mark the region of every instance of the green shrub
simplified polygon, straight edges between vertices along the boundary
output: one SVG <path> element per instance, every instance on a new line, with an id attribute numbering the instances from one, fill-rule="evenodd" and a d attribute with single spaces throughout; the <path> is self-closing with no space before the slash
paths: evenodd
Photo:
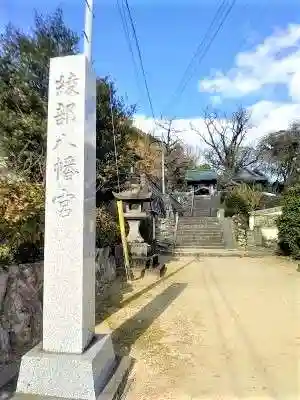
<path id="1" fill-rule="evenodd" d="M 271 208 L 278 207 L 282 205 L 282 197 L 281 195 L 273 196 L 262 195 L 262 197 L 259 205 L 259 209 L 266 209 Z"/>
<path id="2" fill-rule="evenodd" d="M 228 193 L 226 197 L 224 202 L 225 208 L 225 216 L 227 217 L 231 217 L 234 215 L 243 214 L 243 215 L 247 214 L 247 206 L 243 198 L 240 197 L 236 192 L 232 191 L 233 192 Z"/>
<path id="3" fill-rule="evenodd" d="M 119 226 L 117 222 L 117 218 L 109 211 L 105 205 L 100 205 L 102 206 L 97 207 L 96 214 L 96 245 L 98 248 L 102 248 L 106 246 L 112 246 L 120 241 L 120 231 Z"/>
<path id="4" fill-rule="evenodd" d="M 3 176 L 0 180 L 0 242 L 10 249 L 12 261 L 19 263 L 33 262 L 33 251 L 25 251 L 26 247 L 38 248 L 43 244 L 44 224 L 44 188 L 42 185 L 28 182 L 21 180 L 11 179 Z"/>
<path id="5" fill-rule="evenodd" d="M 284 194 L 283 199 L 282 215 L 278 219 L 277 224 L 279 232 L 278 231 L 279 246 L 282 252 L 286 255 L 291 255 L 298 260 L 300 257 L 300 185 L 298 185 L 292 188 L 291 188 Z"/>
<path id="6" fill-rule="evenodd" d="M 42 259 L 43 257 L 42 243 L 23 242 L 15 249 L 14 254 L 14 259 L 17 264 L 28 263 L 33 263 L 38 261 Z"/>
<path id="7" fill-rule="evenodd" d="M 251 211 L 256 210 L 259 206 L 262 196 L 262 192 L 257 187 L 253 187 L 246 184 L 240 184 L 242 185 L 235 186 L 224 195 L 225 216 L 242 215 L 248 218 Z"/>
<path id="8" fill-rule="evenodd" d="M 0 245 L 0 267 L 4 267 L 12 263 L 13 261 L 13 254 L 12 250 L 8 245 L 4 244 Z"/>

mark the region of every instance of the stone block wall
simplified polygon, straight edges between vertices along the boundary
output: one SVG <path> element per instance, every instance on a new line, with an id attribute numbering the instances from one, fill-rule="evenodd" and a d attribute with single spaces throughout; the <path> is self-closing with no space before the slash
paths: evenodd
<path id="1" fill-rule="evenodd" d="M 1 270 L 0 275 L 0 306 L 1 310 L 0 321 L 0 362 L 5 362 L 18 360 L 26 351 L 40 341 L 42 332 L 42 295 L 43 267 L 42 263 L 34 263 L 36 264 L 13 265 Z"/>
<path id="2" fill-rule="evenodd" d="M 276 207 L 268 209 L 254 211 L 250 214 L 249 221 L 249 226 L 250 230 L 252 230 L 256 227 L 258 226 L 263 227 L 275 227 L 276 225 L 276 221 L 281 214 L 282 213 L 281 208 L 282 207 Z"/>
<path id="3" fill-rule="evenodd" d="M 276 207 L 270 209 L 258 210 L 251 213 L 249 219 L 249 226 L 241 216 L 235 216 L 232 218 L 235 236 L 238 247 L 254 247 L 258 246 L 269 247 L 276 247 L 278 238 L 278 231 L 276 222 L 281 213 L 281 207 Z"/>
<path id="4" fill-rule="evenodd" d="M 42 334 L 42 299 L 43 277 L 43 263 L 36 263 L 32 264 L 14 265 L 0 269 L 0 364 L 15 361 L 19 361 L 22 355 L 41 340 Z M 123 255 L 121 246 L 115 246 L 114 255 L 109 247 L 96 250 L 96 293 L 99 294 L 116 279 L 117 269 L 122 268 L 123 262 Z"/>
<path id="5" fill-rule="evenodd" d="M 242 248 L 246 248 L 248 245 L 248 227 L 244 217 L 239 215 L 234 215 L 232 218 L 232 225 L 236 246 Z"/>
<path id="6" fill-rule="evenodd" d="M 163 244 L 170 245 L 174 245 L 175 241 L 176 220 L 173 216 L 169 218 L 157 218 L 156 221 L 156 234 L 155 232 L 157 242 Z"/>
<path id="7" fill-rule="evenodd" d="M 275 207 L 269 209 L 259 210 L 255 211 L 250 214 L 249 223 L 249 234 L 253 236 L 256 244 L 266 247 L 273 247 L 277 245 L 278 235 L 278 229 L 276 224 L 277 218 L 281 215 L 282 211 L 281 207 Z"/>
<path id="8" fill-rule="evenodd" d="M 111 282 L 115 281 L 117 274 L 117 265 L 115 256 L 113 255 L 110 247 L 104 247 L 106 248 L 96 249 L 96 295 L 102 294 L 105 290 L 107 285 L 109 286 Z"/>

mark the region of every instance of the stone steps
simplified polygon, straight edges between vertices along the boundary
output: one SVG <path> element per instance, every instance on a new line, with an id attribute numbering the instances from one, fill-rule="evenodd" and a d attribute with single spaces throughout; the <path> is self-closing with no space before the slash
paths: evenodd
<path id="1" fill-rule="evenodd" d="M 223 230 L 217 218 L 213 217 L 197 217 L 193 216 L 191 217 L 184 217 L 180 218 L 178 228 L 176 242 L 176 248 L 202 248 L 215 249 L 213 248 L 221 249 L 225 247 L 223 235 Z"/>
<path id="2" fill-rule="evenodd" d="M 261 250 L 257 249 L 253 250 L 229 249 L 219 248 L 207 248 L 177 247 L 173 251 L 165 254 L 170 254 L 178 256 L 204 257 L 248 257 L 257 258 L 268 257 L 275 253 L 268 251 L 264 248 Z"/>
<path id="3" fill-rule="evenodd" d="M 180 242 L 176 243 L 176 248 L 224 248 L 224 243 L 222 242 L 195 242 L 183 243 Z"/>
<path id="4" fill-rule="evenodd" d="M 223 241 L 223 236 L 221 235 L 217 236 L 181 236 L 177 237 L 176 242 L 176 243 L 183 242 L 181 243 L 188 242 L 186 243 L 193 242 L 197 243 L 204 242 L 210 242 L 217 243 L 221 241 Z"/>
<path id="5" fill-rule="evenodd" d="M 223 236 L 222 232 L 213 232 L 215 233 L 209 232 L 197 232 L 199 233 L 191 232 L 182 232 L 181 234 L 177 234 L 177 241 L 179 238 L 192 239 L 207 239 L 205 238 L 212 239 L 218 239 L 223 237 Z"/>
<path id="6" fill-rule="evenodd" d="M 208 217 L 205 219 L 190 217 L 184 217 L 179 219 L 179 226 L 181 225 L 188 226 L 186 225 L 203 226 L 210 226 L 219 225 L 219 221 L 218 221 L 212 217 Z M 211 221 L 208 219 L 212 218 L 212 220 Z"/>
<path id="7" fill-rule="evenodd" d="M 183 244 L 179 244 L 175 247 L 174 251 L 177 252 L 178 249 L 183 249 L 187 250 L 192 249 L 199 249 L 197 250 L 204 249 L 224 249 L 224 244 L 222 243 L 210 244 L 204 243 L 206 244 L 200 244 L 200 246 L 197 242 L 197 244 L 189 243 L 191 244 L 187 244 L 181 245 Z"/>
<path id="8" fill-rule="evenodd" d="M 210 217 L 214 214 L 212 213 L 208 210 L 209 211 L 205 210 L 202 210 L 204 211 L 197 210 L 199 211 L 193 211 L 193 212 L 192 216 L 195 217 Z"/>
<path id="9" fill-rule="evenodd" d="M 176 245 L 181 245 L 179 244 L 186 245 L 190 245 L 190 244 L 202 246 L 205 244 L 211 244 L 213 245 L 221 243 L 223 244 L 224 243 L 223 238 L 218 238 L 210 239 L 212 238 L 202 239 L 188 238 L 190 239 L 182 238 L 184 239 L 179 238 L 181 239 L 176 240 Z"/>
<path id="10" fill-rule="evenodd" d="M 195 216 L 184 216 L 180 218 L 179 221 L 186 221 L 201 222 L 206 222 L 210 223 L 211 222 L 218 222 L 218 218 L 216 217 L 202 217 L 202 218 Z"/>
<path id="11" fill-rule="evenodd" d="M 200 226 L 191 226 L 183 227 L 185 226 L 180 226 L 177 231 L 177 233 L 192 232 L 198 233 L 209 232 L 215 233 L 216 232 L 220 232 L 220 227 L 218 226 L 210 227 Z"/>
<path id="12" fill-rule="evenodd" d="M 183 221 L 179 221 L 178 228 L 178 230 L 181 229 L 191 228 L 194 229 L 216 228 L 219 228 L 220 224 L 216 222 L 208 223 L 200 223 L 202 222 L 197 223 L 192 221 L 191 222 L 187 221 L 188 222 Z"/>

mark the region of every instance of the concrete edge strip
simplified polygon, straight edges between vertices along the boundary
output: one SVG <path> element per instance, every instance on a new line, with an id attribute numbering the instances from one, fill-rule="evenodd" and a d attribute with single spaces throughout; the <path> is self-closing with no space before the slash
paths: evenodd
<path id="1" fill-rule="evenodd" d="M 123 356 L 119 361 L 119 363 L 116 368 L 108 383 L 97 398 L 97 400 L 116 400 L 121 398 L 122 393 L 126 386 L 126 381 L 132 368 L 134 362 L 133 359 L 128 356 Z"/>

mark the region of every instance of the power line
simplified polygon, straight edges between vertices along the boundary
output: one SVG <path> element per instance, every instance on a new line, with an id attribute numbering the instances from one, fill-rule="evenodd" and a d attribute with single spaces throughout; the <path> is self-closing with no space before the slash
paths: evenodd
<path id="1" fill-rule="evenodd" d="M 152 117 L 156 127 L 156 119 L 152 100 L 148 83 L 145 69 L 140 45 L 134 20 L 129 5 L 128 0 L 123 0 L 123 7 L 127 13 L 129 18 L 133 36 L 135 43 L 136 48 L 142 73 L 145 87 L 150 108 Z M 155 126 L 149 134 L 154 137 Z M 129 42 L 130 38 L 129 32 L 127 27 L 126 35 L 127 35 Z M 123 11 L 123 15 L 126 25 L 126 15 Z M 132 51 L 131 42 L 130 45 L 132 52 L 132 56 L 134 59 L 133 49 Z M 162 154 L 163 152 L 163 139 L 162 142 Z M 163 153 L 162 156 L 163 159 Z M 138 76 L 138 71 L 137 74 Z"/>
<path id="2" fill-rule="evenodd" d="M 214 34 L 205 47 L 204 51 L 200 57 L 199 59 L 199 63 L 202 61 L 209 50 L 215 39 L 222 28 L 235 3 L 236 1 L 237 0 L 233 0 L 232 3 L 229 8 L 226 12 L 222 20 Z M 191 78 L 193 74 L 193 72 L 188 79 L 188 80 L 184 88 L 185 88 L 188 82 Z M 195 66 L 194 69 L 193 71 L 195 71 Z"/>
<path id="3" fill-rule="evenodd" d="M 191 59 L 184 72 L 176 91 L 175 90 L 175 94 L 176 96 L 176 92 L 180 91 L 181 88 L 185 83 L 186 78 L 189 71 L 193 64 L 196 60 L 198 55 L 205 43 L 209 36 L 210 32 L 214 25 L 218 20 L 219 17 L 222 13 L 225 6 L 226 9 L 227 1 L 228 0 L 222 0 L 222 1 L 217 10 L 205 34 L 202 40 L 198 45 Z"/>
<path id="4" fill-rule="evenodd" d="M 124 0 L 125 5 L 130 22 L 136 47 L 141 68 L 144 82 L 150 108 L 153 119 L 155 120 L 155 116 L 153 104 L 151 97 L 144 66 L 143 59 L 139 42 L 135 25 L 130 8 L 129 3 L 128 5 L 128 0 Z"/>
<path id="5" fill-rule="evenodd" d="M 219 6 L 214 16 L 204 37 L 198 46 L 190 61 L 176 90 L 168 106 L 168 109 L 175 99 L 180 97 L 184 91 L 186 87 L 193 75 L 195 71 L 195 64 L 198 59 L 198 66 L 204 58 L 208 52 L 216 37 L 220 31 L 224 24 L 228 16 L 236 2 L 236 0 L 232 0 L 231 4 L 228 3 L 227 0 L 223 0 Z M 214 26 L 217 21 L 220 23 L 210 39 L 208 39 Z M 192 72 L 188 76 L 188 72 L 193 68 Z M 229 6 L 227 10 L 225 9 Z"/>
<path id="6" fill-rule="evenodd" d="M 117 0 L 117 5 L 122 24 L 124 34 L 128 47 L 131 57 L 134 69 L 138 90 L 142 93 L 142 91 L 140 85 L 139 78 L 138 80 L 139 74 L 138 67 L 134 53 L 133 47 L 132 46 L 130 33 L 126 17 L 125 11 L 125 7 L 124 3 L 120 4 L 120 0 Z"/>

